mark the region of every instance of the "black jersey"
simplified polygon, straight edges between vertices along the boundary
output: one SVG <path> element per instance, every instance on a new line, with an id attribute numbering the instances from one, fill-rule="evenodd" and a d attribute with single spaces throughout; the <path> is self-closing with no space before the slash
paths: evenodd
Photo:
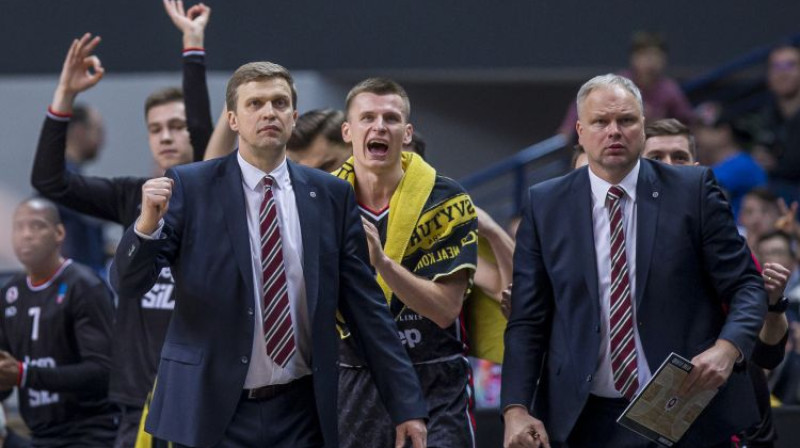
<path id="1" fill-rule="evenodd" d="M 109 446 L 115 435 L 115 413 L 107 400 L 110 363 L 112 316 L 112 295 L 106 285 L 91 269 L 68 260 L 50 280 L 40 285 L 33 285 L 25 275 L 15 276 L 2 290 L 0 307 L 3 317 L 0 323 L 0 347 L 22 362 L 23 372 L 19 388 L 20 414 L 32 433 L 35 446 Z"/>
<path id="2" fill-rule="evenodd" d="M 408 245 L 414 249 L 407 252 L 402 261 L 401 265 L 417 276 L 432 280 L 451 274 L 462 269 L 475 269 L 477 257 L 477 221 L 471 200 L 459 184 L 449 178 L 437 176 L 433 189 L 422 211 L 417 227 Z M 466 352 L 466 337 L 461 317 L 448 328 L 442 329 L 437 324 L 407 307 L 397 296 L 393 294 L 390 307 L 398 328 L 400 338 L 407 350 L 413 364 L 451 360 L 461 356 Z M 386 241 L 390 209 L 375 211 L 359 205 L 361 216 L 376 226 L 383 245 Z M 347 337 L 341 347 L 340 360 L 343 365 L 359 366 L 364 364 L 353 339 Z"/>

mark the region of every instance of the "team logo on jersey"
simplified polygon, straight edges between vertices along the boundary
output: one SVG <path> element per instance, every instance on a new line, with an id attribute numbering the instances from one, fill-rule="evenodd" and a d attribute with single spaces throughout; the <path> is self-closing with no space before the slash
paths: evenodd
<path id="1" fill-rule="evenodd" d="M 17 313 L 17 308 L 14 306 L 10 306 L 5 309 L 5 317 L 14 317 Z"/>
<path id="2" fill-rule="evenodd" d="M 62 304 L 65 298 L 67 290 L 67 284 L 62 282 L 59 286 L 58 294 L 56 298 L 56 303 L 58 304 Z"/>
<path id="3" fill-rule="evenodd" d="M 18 289 L 16 286 L 12 286 L 7 290 L 6 295 L 6 302 L 10 304 L 15 302 L 18 298 L 19 294 Z"/>

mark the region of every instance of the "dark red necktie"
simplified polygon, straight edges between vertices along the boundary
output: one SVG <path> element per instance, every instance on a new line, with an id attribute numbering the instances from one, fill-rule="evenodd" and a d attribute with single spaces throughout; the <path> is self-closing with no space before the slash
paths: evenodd
<path id="1" fill-rule="evenodd" d="M 261 257 L 264 337 L 266 345 L 266 353 L 278 366 L 285 367 L 296 350 L 287 286 L 280 231 L 277 215 L 277 210 L 272 188 L 275 181 L 271 176 L 266 176 L 263 181 L 265 189 L 264 196 L 260 209 L 259 219 L 261 242 Z"/>
<path id="2" fill-rule="evenodd" d="M 625 190 L 618 186 L 613 186 L 608 190 L 606 203 L 609 215 L 611 238 L 610 236 L 611 276 L 610 308 L 609 327 L 610 346 L 612 373 L 616 390 L 628 399 L 632 399 L 639 386 L 638 377 L 637 357 L 633 329 L 633 313 L 626 250 L 622 208 L 622 199 L 625 195 Z"/>

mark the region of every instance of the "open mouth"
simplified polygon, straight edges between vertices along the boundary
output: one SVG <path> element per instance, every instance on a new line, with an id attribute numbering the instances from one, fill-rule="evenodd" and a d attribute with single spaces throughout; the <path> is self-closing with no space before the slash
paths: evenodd
<path id="1" fill-rule="evenodd" d="M 384 156 L 388 153 L 389 147 L 387 143 L 383 141 L 376 140 L 372 140 L 367 142 L 367 149 L 370 154 L 380 156 Z"/>

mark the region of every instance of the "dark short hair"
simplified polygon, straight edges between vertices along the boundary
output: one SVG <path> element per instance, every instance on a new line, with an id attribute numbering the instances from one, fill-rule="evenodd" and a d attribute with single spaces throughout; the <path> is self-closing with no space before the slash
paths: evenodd
<path id="1" fill-rule="evenodd" d="M 570 167 L 575 170 L 577 161 L 580 156 L 580 155 L 585 154 L 585 150 L 582 145 L 578 144 L 577 144 L 572 147 L 572 151 Z"/>
<path id="2" fill-rule="evenodd" d="M 307 150 L 316 138 L 321 135 L 328 141 L 336 144 L 345 145 L 342 135 L 341 126 L 345 120 L 344 113 L 338 110 L 330 109 L 315 109 L 307 112 L 299 116 L 291 136 L 287 143 L 287 150 L 297 152 Z"/>
<path id="3" fill-rule="evenodd" d="M 697 151 L 695 139 L 689 128 L 684 124 L 678 120 L 673 118 L 668 118 L 655 121 L 647 125 L 645 129 L 646 140 L 652 137 L 669 136 L 682 136 L 686 138 L 689 144 L 689 150 L 692 157 L 696 160 L 697 158 Z"/>
<path id="4" fill-rule="evenodd" d="M 758 238 L 757 243 L 759 246 L 762 242 L 776 238 L 782 239 L 786 242 L 790 252 L 790 254 L 793 259 L 795 258 L 794 241 L 793 237 L 787 233 L 781 230 L 771 230 Z"/>
<path id="5" fill-rule="evenodd" d="M 744 195 L 744 198 L 751 196 L 762 201 L 772 204 L 778 209 L 778 203 L 779 197 L 775 193 L 768 189 L 763 187 L 757 187 L 752 189 Z"/>
<path id="6" fill-rule="evenodd" d="M 404 112 L 406 121 L 410 118 L 411 112 L 411 108 L 409 96 L 403 87 L 393 80 L 386 78 L 376 78 L 367 78 L 360 82 L 349 91 L 346 98 L 345 109 L 345 113 L 348 114 L 352 102 L 355 97 L 362 93 L 371 93 L 377 95 L 397 95 L 401 97 L 405 108 Z"/>
<path id="7" fill-rule="evenodd" d="M 146 119 L 149 110 L 155 107 L 174 102 L 183 102 L 184 98 L 182 89 L 177 87 L 167 87 L 153 92 L 146 98 L 144 110 Z"/>
<path id="8" fill-rule="evenodd" d="M 234 73 L 229 80 L 226 87 L 226 104 L 229 111 L 235 111 L 237 100 L 238 102 L 238 87 L 244 84 L 255 81 L 261 81 L 276 78 L 284 79 L 289 85 L 291 92 L 292 108 L 297 109 L 297 94 L 293 79 L 289 71 L 284 67 L 278 64 L 266 61 L 259 61 L 245 64 L 239 67 Z"/>
<path id="9" fill-rule="evenodd" d="M 630 46 L 630 53 L 632 54 L 642 50 L 654 48 L 659 50 L 666 54 L 668 51 L 668 47 L 662 35 L 658 33 L 640 30 L 633 33 L 631 37 Z"/>

